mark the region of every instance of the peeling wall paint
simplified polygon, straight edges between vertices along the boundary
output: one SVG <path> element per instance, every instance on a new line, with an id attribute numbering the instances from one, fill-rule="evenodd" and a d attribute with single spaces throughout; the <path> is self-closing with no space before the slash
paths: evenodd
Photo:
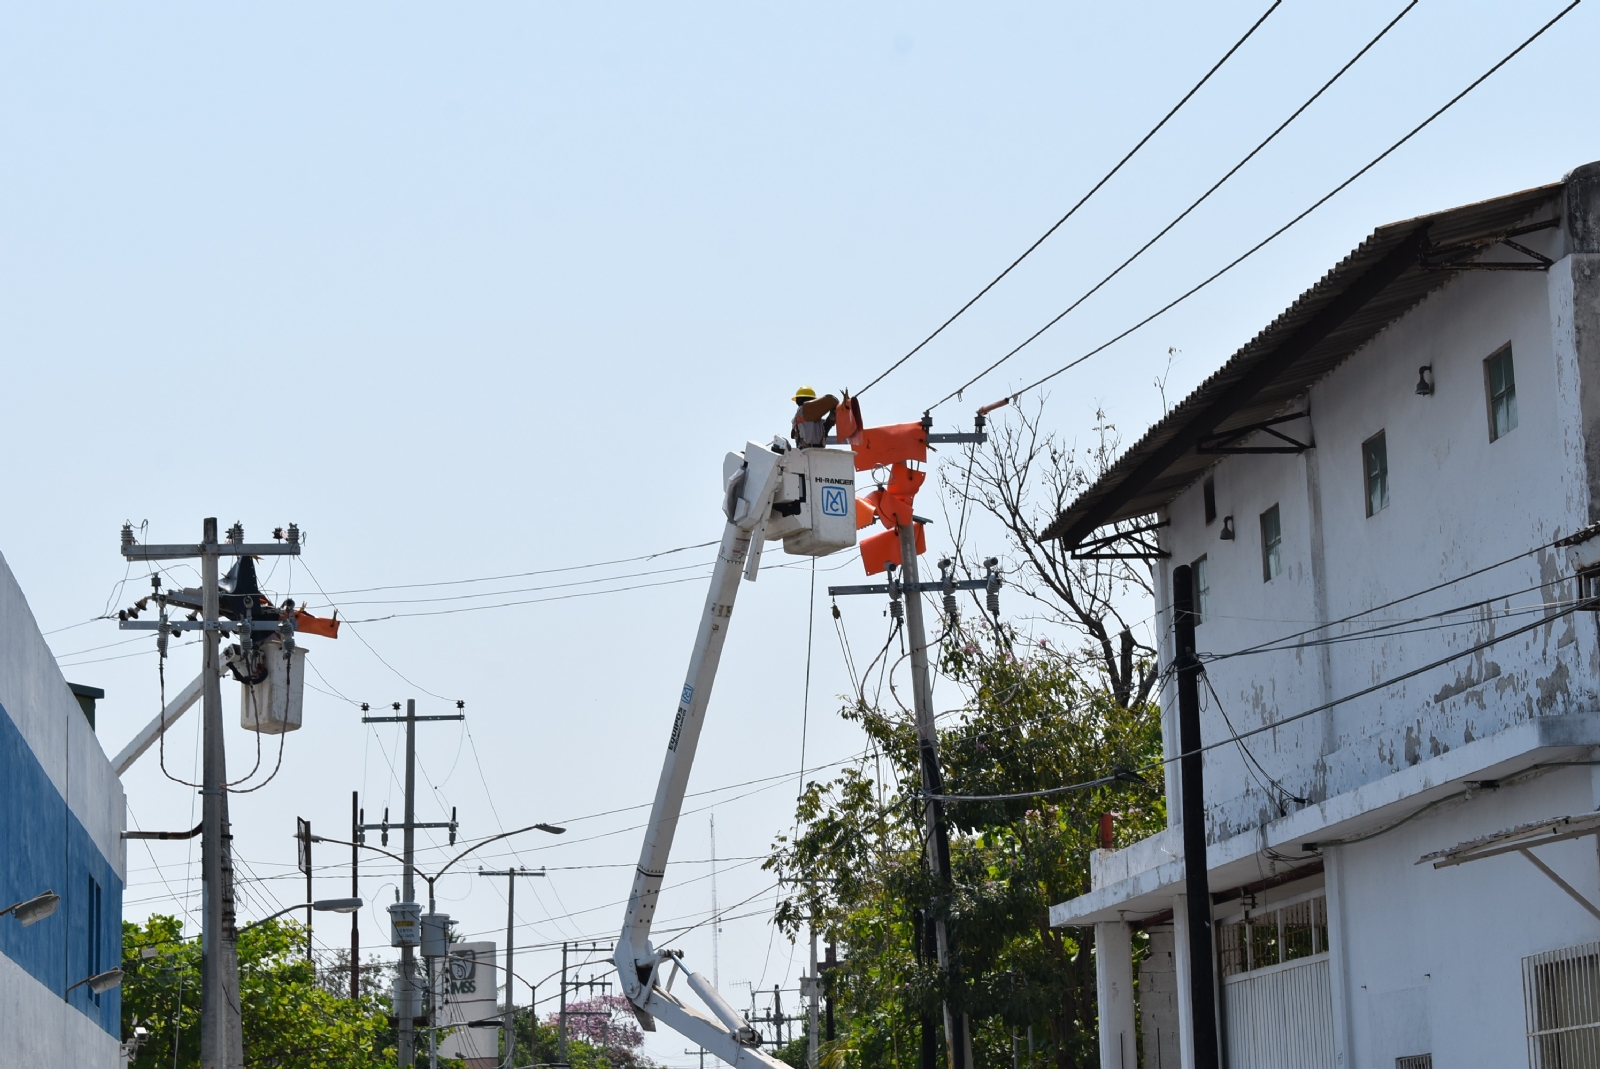
<path id="1" fill-rule="evenodd" d="M 1231 736 L 1222 712 L 1239 732 L 1269 726 L 1330 700 L 1377 684 L 1543 618 L 1545 625 L 1348 703 L 1252 736 L 1244 743 L 1268 775 L 1253 772 L 1239 744 L 1206 753 L 1208 835 L 1215 841 L 1255 828 L 1305 799 L 1315 803 L 1530 718 L 1600 710 L 1600 638 L 1591 613 L 1561 614 L 1578 592 L 1564 550 L 1529 551 L 1584 526 L 1591 514 L 1590 482 L 1578 396 L 1579 363 L 1571 341 L 1571 273 L 1569 256 L 1548 273 L 1465 273 L 1398 320 L 1302 396 L 1316 446 L 1304 455 L 1227 455 L 1212 468 L 1219 518 L 1205 523 L 1199 482 L 1171 503 L 1161 544 L 1173 557 L 1160 568 L 1162 605 L 1169 603 L 1170 566 L 1207 558 L 1210 602 L 1196 639 L 1220 707 L 1203 686 L 1202 733 L 1208 743 Z M 1491 442 L 1484 360 L 1509 343 L 1513 353 L 1519 426 Z M 1381 430 L 1387 444 L 1389 505 L 1367 516 L 1362 445 Z M 1282 572 L 1263 581 L 1260 516 L 1277 504 L 1282 528 Z M 1343 624 L 1327 623 L 1441 583 L 1441 589 Z M 1415 394 L 1418 366 L 1433 366 L 1434 395 Z M 1563 255 L 1561 231 L 1536 234 L 1549 255 Z M 1224 516 L 1232 516 L 1236 539 L 1219 539 Z M 1304 631 L 1266 652 L 1238 653 Z M 1163 702 L 1176 703 L 1170 682 Z"/>

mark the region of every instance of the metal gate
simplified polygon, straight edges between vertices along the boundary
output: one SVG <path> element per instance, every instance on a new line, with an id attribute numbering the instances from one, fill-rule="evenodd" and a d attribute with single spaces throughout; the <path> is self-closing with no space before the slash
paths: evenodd
<path id="1" fill-rule="evenodd" d="M 1229 1069 L 1281 1069 L 1289 1065 L 1303 1069 L 1334 1069 L 1335 1061 L 1329 954 L 1324 953 L 1225 977 L 1223 995 L 1226 1024 L 1226 1045 Z"/>

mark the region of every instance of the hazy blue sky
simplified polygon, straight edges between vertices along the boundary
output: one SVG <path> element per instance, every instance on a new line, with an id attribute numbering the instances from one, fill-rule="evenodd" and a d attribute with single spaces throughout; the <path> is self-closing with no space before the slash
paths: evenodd
<path id="1" fill-rule="evenodd" d="M 194 539 L 206 514 L 258 535 L 294 519 L 310 534 L 304 562 L 275 572 L 272 587 L 323 603 L 311 576 L 328 591 L 500 575 L 628 557 L 717 538 L 721 454 L 784 428 L 794 386 L 859 387 L 923 336 L 1048 226 L 1163 113 L 1267 6 L 1254 3 L 919 5 L 7 5 L 0 26 L 0 318 L 6 408 L 0 546 L 46 630 L 88 621 L 123 577 L 117 527 L 148 520 L 152 540 Z M 426 820 L 458 806 L 465 836 L 648 802 L 704 589 L 695 568 L 613 583 L 692 581 L 611 595 L 370 623 L 313 647 L 319 686 L 358 701 L 465 699 L 471 728 L 425 727 Z M 1166 396 L 1179 398 L 1380 223 L 1556 180 L 1600 152 L 1593 102 L 1594 11 L 1582 7 L 1438 123 L 1222 284 L 1052 385 L 1044 420 L 1068 439 L 1085 439 L 1100 406 L 1129 441 L 1161 410 L 1154 381 L 1174 356 Z M 1135 162 L 968 317 L 865 398 L 869 422 L 909 420 L 1045 321 L 1227 169 L 1404 5 L 1288 1 Z M 1479 74 L 1562 5 L 1423 1 L 1341 84 L 1150 255 L 938 419 L 945 427 L 1115 333 L 1238 254 L 1332 187 Z M 395 732 L 363 730 L 348 703 L 314 692 L 275 782 L 232 803 L 248 916 L 299 900 L 291 836 L 297 814 L 331 835 L 347 831 L 349 791 L 362 789 L 369 816 L 398 803 Z M 745 586 L 691 790 L 798 769 L 809 576 L 798 566 Z M 518 894 L 521 942 L 614 935 L 639 843 L 635 812 L 572 823 L 567 840 L 522 839 L 521 862 L 552 868 Z M 112 752 L 158 709 L 156 658 L 104 621 L 51 635 L 72 680 L 106 687 L 99 733 Z M 819 596 L 807 747 L 813 762 L 856 753 L 860 736 L 832 714 L 848 684 L 824 597 Z M 791 985 L 803 959 L 754 915 L 726 922 L 719 972 L 730 999 L 746 1002 L 744 982 Z M 198 891 L 198 852 L 188 844 L 131 845 L 127 915 L 179 909 L 171 894 Z M 791 823 L 794 786 L 788 781 L 715 808 L 722 856 L 753 858 Z M 152 753 L 125 778 L 132 815 L 145 828 L 190 828 L 195 795 L 164 778 Z M 467 933 L 502 939 L 503 884 L 461 875 L 439 886 Z M 754 861 L 719 876 L 720 902 L 742 917 L 773 901 Z M 355 620 L 464 604 L 357 604 L 461 592 L 437 588 L 335 596 Z M 466 588 L 499 591 L 708 561 L 704 549 L 636 565 Z M 842 607 L 858 657 L 884 640 L 881 606 L 859 599 Z M 372 866 L 363 943 L 381 945 L 392 869 Z M 668 892 L 662 917 L 700 919 L 711 904 L 707 879 Z M 196 766 L 192 721 L 173 731 L 168 767 L 187 778 Z M 704 812 L 684 818 L 677 856 L 707 858 Z M 194 675 L 198 655 L 184 648 L 169 663 L 168 694 Z M 530 980 L 547 976 L 558 957 L 547 950 L 517 959 Z M 232 732 L 232 769 L 250 768 L 255 738 Z M 683 1041 L 665 1033 L 650 1050 L 684 1065 Z M 704 927 L 682 943 L 704 963 L 711 945 Z M 337 866 L 319 878 L 319 895 L 349 886 Z M 707 873 L 694 863 L 672 870 L 669 886 Z M 332 946 L 346 939 L 342 920 L 318 929 Z M 972 552 L 1000 549 L 981 527 Z M 148 588 L 135 572 L 121 604 Z"/>

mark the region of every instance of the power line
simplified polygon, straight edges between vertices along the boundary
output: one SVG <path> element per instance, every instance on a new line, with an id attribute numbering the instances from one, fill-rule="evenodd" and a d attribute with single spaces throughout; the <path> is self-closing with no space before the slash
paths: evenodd
<path id="1" fill-rule="evenodd" d="M 930 334 L 856 393 L 862 395 L 906 362 L 938 336 L 1006 277 L 1075 214 L 1158 132 L 1233 55 L 1280 5 L 1283 0 L 1275 0 L 1271 5 L 1183 97 L 1103 176 L 1060 218 L 1002 271 Z"/>
<path id="2" fill-rule="evenodd" d="M 1347 72 L 1421 1 L 1411 1 L 1369 41 L 1281 123 L 1188 206 L 1118 265 L 1054 317 L 1012 349 L 930 407 L 929 411 L 956 397 L 995 370 L 1049 330 L 1116 277 L 1200 206 L 1274 140 Z"/>
<path id="3" fill-rule="evenodd" d="M 1519 54 L 1575 8 L 1583 0 L 1573 0 L 1570 4 L 1475 80 L 1377 156 L 1304 210 L 1217 271 L 1166 304 L 1111 338 L 1052 372 L 1014 392 L 1011 397 L 1016 398 L 1045 384 L 1134 333 L 1212 284 L 1303 220 L 1409 141 Z"/>
<path id="4" fill-rule="evenodd" d="M 366 593 L 400 589 L 410 589 L 471 584 L 552 574 L 647 561 L 691 550 L 717 546 L 717 540 L 676 547 L 642 555 L 590 563 L 499 575 L 455 580 L 399 584 L 338 590 L 327 592 L 334 595 Z"/>

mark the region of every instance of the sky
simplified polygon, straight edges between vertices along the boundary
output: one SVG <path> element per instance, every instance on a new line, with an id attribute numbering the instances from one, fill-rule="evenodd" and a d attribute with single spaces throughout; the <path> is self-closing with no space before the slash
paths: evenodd
<path id="1" fill-rule="evenodd" d="M 261 741 L 260 789 L 231 801 L 246 919 L 301 901 L 294 818 L 346 838 L 353 790 L 372 819 L 401 805 L 398 732 L 360 724 L 359 707 L 416 698 L 426 714 L 465 704 L 466 721 L 420 727 L 419 820 L 459 819 L 464 842 L 542 820 L 568 827 L 560 839 L 534 832 L 485 849 L 438 882 L 438 901 L 469 937 L 504 941 L 504 881 L 476 876 L 476 865 L 546 867 L 517 892 L 517 971 L 550 998 L 561 941 L 615 936 L 703 597 L 710 549 L 682 549 L 718 539 L 721 456 L 785 429 L 795 386 L 858 390 L 913 347 L 1066 212 L 1258 19 L 1269 3 L 1125 4 L 640 5 L 6 5 L 0 21 L 0 378 L 6 403 L 0 546 L 71 681 L 106 688 L 97 731 L 113 753 L 160 709 L 154 643 L 97 619 L 148 591 L 148 570 L 126 568 L 116 548 L 124 521 L 152 541 L 197 540 L 206 515 L 260 538 L 293 521 L 308 535 L 300 561 L 262 564 L 269 588 L 352 620 L 336 641 L 306 637 L 313 666 L 302 731 Z M 1380 224 L 1549 182 L 1600 154 L 1590 99 L 1597 9 L 1573 13 L 1418 136 L 1213 287 L 1023 400 L 1064 443 L 1091 442 L 1099 412 L 1129 443 Z M 759 860 L 791 828 L 799 770 L 860 754 L 864 740 L 835 713 L 851 687 L 841 644 L 864 662 L 888 634 L 876 599 L 840 599 L 844 638 L 828 613 L 827 584 L 861 579 L 850 556 L 811 562 L 777 555 L 741 594 L 690 789 L 671 868 L 660 927 L 688 927 L 711 915 L 710 819 L 715 816 L 722 930 L 714 968 L 731 1002 L 749 1005 L 748 986 L 794 988 L 806 955 L 766 923 L 775 891 Z M 1283 134 L 1134 265 L 993 374 L 933 411 L 938 430 L 968 429 L 976 406 L 1007 396 L 1124 330 L 1303 211 L 1488 69 L 1564 5 L 1424 0 Z M 1045 323 L 1186 207 L 1405 8 L 1402 3 L 1286 1 L 1124 169 L 971 312 L 862 397 L 868 423 L 911 421 Z M 130 826 L 174 830 L 195 824 L 196 716 L 125 775 Z M 130 843 L 125 916 L 199 915 L 196 844 Z M 373 860 L 363 868 L 362 945 L 384 951 L 396 868 Z M 348 850 L 324 846 L 316 854 L 318 896 L 348 894 Z M 182 647 L 164 669 L 169 696 L 198 672 L 198 650 Z M 709 925 L 676 942 L 703 973 L 713 972 Z M 229 728 L 230 770 L 252 769 L 258 737 Z M 976 523 L 963 549 L 972 559 L 1005 549 L 994 529 Z M 646 1047 L 667 1065 L 698 1063 L 665 1031 Z M 343 918 L 318 923 L 319 944 L 348 945 Z M 430 832 L 423 869 L 451 856 Z M 948 550 L 952 532 L 936 523 L 929 554 Z"/>

